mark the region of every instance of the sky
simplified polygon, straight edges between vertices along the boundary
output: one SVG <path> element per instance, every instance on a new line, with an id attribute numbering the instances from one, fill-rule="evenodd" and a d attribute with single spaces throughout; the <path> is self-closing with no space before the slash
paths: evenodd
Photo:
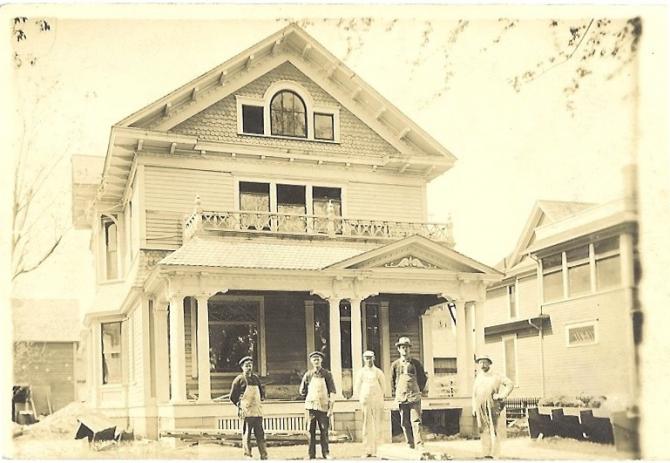
<path id="1" fill-rule="evenodd" d="M 14 46 L 23 64 L 11 66 L 10 80 L 16 110 L 13 120 L 16 128 L 26 123 L 24 150 L 34 167 L 59 160 L 44 189 L 40 219 L 45 225 L 36 242 L 48 242 L 55 229 L 67 229 L 70 219 L 70 156 L 74 154 L 105 155 L 111 125 L 219 64 L 286 25 L 288 20 L 310 19 L 304 28 L 356 73 L 459 158 L 453 168 L 428 185 L 428 221 L 443 222 L 452 214 L 457 250 L 491 266 L 511 252 L 537 199 L 604 202 L 622 195 L 621 170 L 633 149 L 634 66 L 629 66 L 610 81 L 604 77 L 612 70 L 611 63 L 592 66 L 593 73 L 581 81 L 570 112 L 564 90 L 579 63 L 572 60 L 557 66 L 515 92 L 509 79 L 535 68 L 567 43 L 563 35 L 574 25 L 586 24 L 593 11 L 570 9 L 516 9 L 510 17 L 509 10 L 447 7 L 309 8 L 228 6 L 211 10 L 142 10 L 128 19 L 129 10 L 82 11 L 64 9 L 45 15 L 53 29 L 45 34 L 33 27 L 28 40 Z M 42 276 L 75 270 L 83 281 L 90 282 L 90 273 L 80 271 L 87 266 L 88 238 L 85 232 L 71 233 L 61 249 L 41 269 L 16 284 L 17 294 L 34 293 L 37 286 L 50 294 L 53 284 L 45 284 Z M 610 8 L 597 11 L 597 17 L 631 17 L 632 11 Z M 502 33 L 507 23 L 499 18 L 520 18 L 515 26 Z M 562 16 L 560 28 L 548 28 L 549 20 Z M 461 20 L 469 22 L 460 34 L 454 32 Z M 68 285 L 56 284 L 59 290 L 70 295 Z"/>

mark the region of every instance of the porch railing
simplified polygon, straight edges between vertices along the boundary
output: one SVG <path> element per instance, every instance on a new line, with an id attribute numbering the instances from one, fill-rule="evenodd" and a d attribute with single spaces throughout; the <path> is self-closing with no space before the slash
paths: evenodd
<path id="1" fill-rule="evenodd" d="M 429 223 L 366 219 L 354 219 L 331 215 L 326 216 L 252 211 L 196 211 L 184 219 L 183 234 L 185 242 L 199 231 L 221 231 L 274 234 L 306 235 L 366 239 L 400 239 L 416 234 L 453 246 L 453 231 L 450 223 Z"/>

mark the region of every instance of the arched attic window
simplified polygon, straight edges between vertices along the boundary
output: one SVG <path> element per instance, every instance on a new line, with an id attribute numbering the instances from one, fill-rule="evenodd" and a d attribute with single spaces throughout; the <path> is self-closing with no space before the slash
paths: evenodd
<path id="1" fill-rule="evenodd" d="M 306 106 L 302 98 L 295 92 L 288 90 L 282 90 L 275 94 L 272 98 L 270 106 L 271 126 L 271 134 L 285 136 L 307 138 L 307 115 Z"/>

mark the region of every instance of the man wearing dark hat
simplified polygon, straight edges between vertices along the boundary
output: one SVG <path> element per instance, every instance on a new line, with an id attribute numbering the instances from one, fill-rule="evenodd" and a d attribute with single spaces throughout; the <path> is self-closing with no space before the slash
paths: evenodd
<path id="1" fill-rule="evenodd" d="M 254 433 L 258 447 L 261 459 L 264 460 L 268 458 L 262 420 L 263 415 L 261 402 L 265 399 L 265 392 L 259 377 L 252 372 L 253 368 L 253 358 L 250 356 L 244 356 L 239 362 L 243 373 L 237 376 L 232 383 L 230 394 L 230 399 L 238 408 L 238 416 L 243 420 L 242 435 L 242 444 L 245 457 L 252 458 L 251 443 L 251 433 Z"/>
<path id="2" fill-rule="evenodd" d="M 505 420 L 500 418 L 504 406 L 503 401 L 512 391 L 514 386 L 513 382 L 505 376 L 491 371 L 492 359 L 486 355 L 481 355 L 476 358 L 478 370 L 473 386 L 473 392 L 472 401 L 473 413 L 476 418 L 482 446 L 483 458 L 493 458 L 498 456 L 500 443 Z"/>
<path id="3" fill-rule="evenodd" d="M 321 451 L 323 458 L 332 459 L 329 453 L 328 437 L 329 429 L 329 419 L 332 414 L 335 395 L 336 391 L 334 381 L 331 373 L 322 367 L 322 362 L 324 358 L 324 354 L 318 350 L 309 354 L 309 359 L 313 367 L 303 377 L 299 390 L 301 396 L 305 397 L 305 408 L 309 413 L 309 459 L 316 459 L 316 427 L 319 427 Z"/>
<path id="4" fill-rule="evenodd" d="M 412 449 L 416 446 L 422 449 L 423 445 L 421 430 L 421 394 L 425 387 L 427 382 L 425 371 L 420 361 L 411 357 L 411 340 L 407 337 L 400 337 L 396 345 L 401 357 L 394 361 L 391 366 L 392 377 L 391 375 L 392 390 L 399 407 L 402 428 L 407 443 Z"/>

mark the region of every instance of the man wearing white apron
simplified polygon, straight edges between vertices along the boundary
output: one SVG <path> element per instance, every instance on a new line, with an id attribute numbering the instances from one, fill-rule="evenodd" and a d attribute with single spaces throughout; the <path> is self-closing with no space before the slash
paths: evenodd
<path id="1" fill-rule="evenodd" d="M 309 459 L 316 459 L 316 427 L 319 427 L 321 451 L 324 459 L 332 459 L 329 453 L 328 437 L 329 429 L 329 420 L 332 414 L 335 395 L 336 391 L 332 374 L 321 366 L 325 355 L 321 352 L 317 351 L 308 354 L 313 369 L 304 374 L 299 390 L 300 394 L 305 397 L 305 408 L 309 414 Z"/>
<path id="2" fill-rule="evenodd" d="M 254 433 L 258 447 L 261 459 L 264 460 L 268 458 L 262 420 L 263 415 L 261 402 L 265 399 L 265 393 L 259 377 L 252 372 L 253 368 L 253 360 L 251 356 L 247 356 L 242 358 L 239 362 L 243 372 L 235 378 L 231 386 L 230 399 L 238 408 L 238 415 L 242 421 L 242 444 L 245 457 L 252 458 L 251 443 L 251 434 Z"/>
<path id="3" fill-rule="evenodd" d="M 377 450 L 377 445 L 380 439 L 382 430 L 382 420 L 384 400 L 385 377 L 382 371 L 374 365 L 375 353 L 368 350 L 363 353 L 363 367 L 357 372 L 354 384 L 354 392 L 358 395 L 359 401 L 362 407 L 363 417 L 363 444 L 364 452 L 363 457 L 372 457 L 376 456 Z"/>
<path id="4" fill-rule="evenodd" d="M 391 366 L 391 379 L 392 391 L 399 408 L 401 424 L 406 441 L 410 448 L 416 448 L 423 449 L 423 443 L 421 431 L 421 395 L 427 383 L 427 377 L 421 362 L 411 356 L 411 342 L 409 338 L 403 336 L 395 343 L 401 358 L 394 361 Z"/>
<path id="5" fill-rule="evenodd" d="M 473 392 L 472 401 L 473 413 L 476 418 L 482 446 L 483 458 L 493 458 L 498 456 L 499 452 L 500 441 L 503 436 L 505 423 L 505 417 L 501 415 L 504 407 L 503 400 L 512 392 L 514 385 L 512 381 L 506 377 L 497 373 L 493 373 L 490 369 L 492 361 L 487 355 L 478 356 L 476 361 L 479 368 L 473 386 Z"/>

